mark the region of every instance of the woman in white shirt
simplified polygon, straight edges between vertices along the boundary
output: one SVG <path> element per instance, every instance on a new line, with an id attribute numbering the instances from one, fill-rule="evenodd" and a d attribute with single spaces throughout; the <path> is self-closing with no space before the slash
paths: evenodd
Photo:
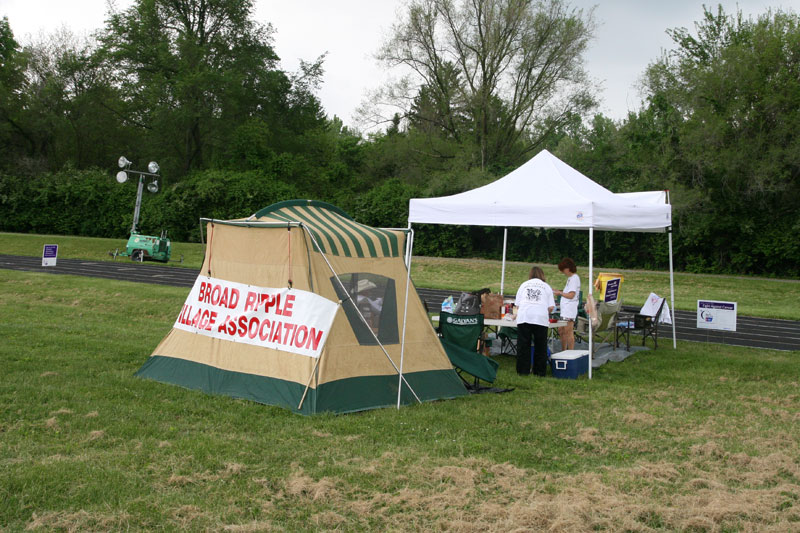
<path id="1" fill-rule="evenodd" d="M 529 375 L 531 371 L 531 339 L 533 338 L 534 349 L 533 366 L 533 373 L 538 376 L 545 376 L 547 365 L 547 337 L 549 318 L 549 314 L 554 309 L 555 303 L 552 289 L 545 281 L 545 277 L 541 268 L 534 266 L 530 271 L 529 280 L 523 283 L 517 291 L 515 303 L 517 307 L 517 374 L 522 375 Z"/>
<path id="2" fill-rule="evenodd" d="M 574 325 L 578 312 L 580 288 L 580 281 L 574 261 L 570 258 L 564 258 L 558 265 L 558 270 L 568 278 L 564 290 L 555 290 L 554 293 L 561 296 L 560 305 L 561 320 L 567 320 L 567 325 L 559 328 L 560 337 L 562 350 L 570 350 L 574 349 Z"/>

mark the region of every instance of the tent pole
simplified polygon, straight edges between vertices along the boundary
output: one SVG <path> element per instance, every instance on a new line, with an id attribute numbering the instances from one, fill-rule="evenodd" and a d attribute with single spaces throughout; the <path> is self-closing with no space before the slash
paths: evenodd
<path id="1" fill-rule="evenodd" d="M 399 373 L 403 383 L 407 386 L 419 403 L 422 403 L 413 389 L 404 377 L 386 350 L 384 345 L 380 341 L 361 312 L 355 304 L 353 307 L 363 323 L 371 334 L 396 372 Z M 301 226 L 312 241 L 337 281 L 338 282 L 343 294 L 348 294 L 346 289 L 340 278 L 328 260 L 315 238 L 306 225 L 301 223 Z"/>
<path id="2" fill-rule="evenodd" d="M 593 227 L 589 227 L 589 295 L 592 296 L 593 290 Z M 589 323 L 589 349 L 588 362 L 589 360 L 588 369 L 588 378 L 592 380 L 592 351 L 593 345 L 592 324 L 590 318 Z"/>
<path id="3" fill-rule="evenodd" d="M 411 257 L 412 251 L 411 245 L 413 244 L 411 242 L 407 237 L 406 242 L 406 246 L 405 263 L 407 267 L 410 270 Z M 407 230 L 410 232 L 412 228 L 410 221 L 408 224 Z"/>
<path id="4" fill-rule="evenodd" d="M 676 313 L 674 301 L 674 277 L 673 254 L 673 236 L 672 225 L 670 225 L 668 229 L 669 262 L 670 266 L 670 285 L 671 307 L 671 316 L 673 335 L 673 348 L 677 349 L 676 332 Z M 670 199 L 669 190 L 667 190 L 667 203 L 670 204 Z"/>
<path id="5" fill-rule="evenodd" d="M 323 349 L 323 353 L 320 354 L 315 363 L 306 386 L 298 406 L 298 411 L 301 409 L 305 399 L 311 383 L 313 379 L 317 373 L 324 351 Z M 337 308 L 337 314 L 340 307 L 341 309 L 341 300 Z"/>
<path id="6" fill-rule="evenodd" d="M 504 284 L 506 265 L 506 256 L 507 244 L 508 228 L 505 226 L 504 231 L 503 247 L 502 264 L 501 280 L 500 289 L 500 294 L 504 296 Z"/>
<path id="7" fill-rule="evenodd" d="M 677 349 L 676 334 L 676 317 L 674 299 L 674 281 L 673 258 L 672 231 L 671 225 L 668 229 L 669 257 L 670 265 L 670 285 L 671 307 L 671 318 L 673 334 L 673 348 Z"/>
<path id="8" fill-rule="evenodd" d="M 400 409 L 402 386 L 403 377 L 402 372 L 403 372 L 404 354 L 405 340 L 407 321 L 407 312 L 409 288 L 410 284 L 411 255 L 411 251 L 413 248 L 413 241 L 414 235 L 413 230 L 409 229 L 409 233 L 407 235 L 408 256 L 407 273 L 403 319 L 403 327 L 401 343 L 398 388 L 397 407 L 398 411 Z"/>

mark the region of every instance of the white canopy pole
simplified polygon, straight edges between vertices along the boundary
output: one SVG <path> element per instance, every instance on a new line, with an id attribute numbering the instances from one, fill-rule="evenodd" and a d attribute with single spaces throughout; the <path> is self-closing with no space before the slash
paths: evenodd
<path id="1" fill-rule="evenodd" d="M 504 285 L 506 262 L 506 256 L 507 242 L 508 228 L 505 226 L 504 231 L 503 247 L 502 264 L 501 282 L 500 289 L 500 294 L 504 296 Z"/>
<path id="2" fill-rule="evenodd" d="M 407 255 L 408 260 L 407 267 L 407 274 L 403 320 L 403 325 L 399 369 L 398 393 L 397 402 L 397 409 L 400 410 L 401 400 L 401 396 L 403 380 L 403 372 L 404 352 L 407 318 L 408 297 L 410 284 L 411 256 L 411 251 L 413 247 L 413 230 L 409 229 L 409 233 L 407 234 L 408 248 L 409 251 Z"/>
<path id="3" fill-rule="evenodd" d="M 407 237 L 406 242 L 406 246 L 405 263 L 407 267 L 410 271 L 411 253 L 411 242 Z M 411 231 L 411 224 L 412 223 L 408 222 L 408 230 Z"/>
<path id="4" fill-rule="evenodd" d="M 593 295 L 593 227 L 589 227 L 589 232 L 589 295 Z M 592 359 L 593 337 L 591 316 L 588 312 L 589 322 L 589 335 L 588 378 L 592 380 Z"/>
<path id="5" fill-rule="evenodd" d="M 674 301 L 674 279 L 673 256 L 673 243 L 672 226 L 670 225 L 667 229 L 668 234 L 669 254 L 670 276 L 671 318 L 673 334 L 673 347 L 675 350 L 677 346 L 676 335 L 676 311 Z M 667 190 L 667 202 L 669 205 L 670 201 L 669 190 Z"/>

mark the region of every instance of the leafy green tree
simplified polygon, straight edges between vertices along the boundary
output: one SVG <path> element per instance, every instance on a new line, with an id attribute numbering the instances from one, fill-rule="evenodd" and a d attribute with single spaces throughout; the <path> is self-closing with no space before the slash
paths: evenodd
<path id="1" fill-rule="evenodd" d="M 649 108 L 662 132 L 662 162 L 680 171 L 672 175 L 676 186 L 695 191 L 689 211 L 680 212 L 678 217 L 687 242 L 685 251 L 689 268 L 739 272 L 782 271 L 798 272 L 798 246 L 781 236 L 797 233 L 800 228 L 800 135 L 800 17 L 793 13 L 769 11 L 755 19 L 744 19 L 740 12 L 727 16 L 720 6 L 715 13 L 706 8 L 694 34 L 683 28 L 669 31 L 677 47 L 649 67 L 646 74 Z"/>
<path id="2" fill-rule="evenodd" d="M 0 145 L 5 155 L 1 164 L 8 167 L 12 155 L 22 151 L 29 154 L 35 149 L 35 142 L 27 128 L 22 123 L 21 114 L 23 106 L 25 85 L 25 58 L 20 46 L 16 40 L 10 27 L 7 17 L 3 17 L 0 21 Z"/>
<path id="3" fill-rule="evenodd" d="M 180 174 L 231 158 L 227 148 L 229 140 L 238 138 L 240 143 L 255 137 L 278 152 L 293 148 L 290 141 L 307 128 L 322 124 L 321 106 L 311 90 L 322 75 L 322 58 L 304 66 L 294 79 L 278 68 L 278 58 L 272 47 L 272 27 L 255 23 L 252 19 L 253 0 L 136 0 L 128 10 L 111 14 L 103 36 L 103 50 L 107 64 L 114 67 L 116 82 L 125 97 L 124 105 L 116 110 L 129 126 L 147 133 L 151 153 L 160 153 L 166 168 Z M 263 159 L 266 148 L 262 147 L 255 160 Z M 243 154 L 232 154 L 241 160 Z M 254 155 L 244 154 L 244 160 Z"/>
<path id="4" fill-rule="evenodd" d="M 442 136 L 468 148 L 473 165 L 483 168 L 521 164 L 538 147 L 542 136 L 532 134 L 546 123 L 556 127 L 575 113 L 582 114 L 595 104 L 581 60 L 593 32 L 592 14 L 569 8 L 563 0 L 549 0 L 534 3 L 527 0 L 413 0 L 408 4 L 405 16 L 395 27 L 377 55 L 388 67 L 403 67 L 408 74 L 376 95 L 377 100 L 397 105 L 413 126 L 423 130 L 433 128 Z"/>

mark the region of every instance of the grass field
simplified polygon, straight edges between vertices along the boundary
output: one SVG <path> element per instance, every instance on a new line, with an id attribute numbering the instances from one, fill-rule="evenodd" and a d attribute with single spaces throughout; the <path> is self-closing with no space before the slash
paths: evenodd
<path id="1" fill-rule="evenodd" d="M 697 299 L 737 301 L 739 315 L 800 320 L 800 281 L 762 278 L 721 276 L 677 273 L 675 277 L 675 302 L 678 309 L 695 311 Z M 478 259 L 456 259 L 415 257 L 412 262 L 412 275 L 418 287 L 449 289 L 470 291 L 488 287 L 494 292 L 500 292 L 501 262 Z M 0 233 L 0 254 L 41 256 L 43 244 L 59 243 L 59 257 L 95 260 L 112 260 L 107 251 L 125 246 L 125 240 L 61 236 L 52 236 Z M 624 274 L 623 297 L 625 304 L 642 305 L 651 291 L 661 295 L 669 296 L 669 276 L 667 272 L 612 270 Z M 199 243 L 177 243 L 173 244 L 173 258 L 177 259 L 183 253 L 185 262 L 169 264 L 199 269 L 203 258 L 203 247 Z M 513 294 L 518 286 L 526 280 L 531 263 L 509 262 L 507 266 L 504 290 L 505 294 Z M 566 280 L 553 265 L 543 265 L 550 284 L 555 288 L 562 288 Z M 578 266 L 583 288 L 587 292 L 588 280 L 588 267 Z M 596 266 L 596 272 L 609 271 L 601 266 Z"/>
<path id="2" fill-rule="evenodd" d="M 58 257 L 69 259 L 83 259 L 95 261 L 113 261 L 114 257 L 108 253 L 116 250 L 125 251 L 127 239 L 116 239 L 52 235 L 44 235 L 9 233 L 0 233 L 0 253 L 12 255 L 41 256 L 44 244 L 59 244 Z M 171 266 L 179 266 L 197 269 L 201 267 L 204 255 L 203 245 L 196 243 L 190 243 L 172 242 Z M 118 257 L 116 261 L 129 261 L 128 257 Z M 179 262 L 182 254 L 184 262 Z M 146 262 L 145 264 L 162 264 Z"/>
<path id="3" fill-rule="evenodd" d="M 635 355 L 621 363 L 609 363 L 595 371 L 593 380 L 565 381 L 516 377 L 511 359 L 502 358 L 497 384 L 517 388 L 513 392 L 348 415 L 304 418 L 280 409 L 137 379 L 132 376 L 171 326 L 184 299 L 185 289 L 111 281 L 0 270 L 0 478 L 0 530 L 133 530 L 296 531 L 800 531 L 800 384 L 797 354 L 690 343 Z"/>

